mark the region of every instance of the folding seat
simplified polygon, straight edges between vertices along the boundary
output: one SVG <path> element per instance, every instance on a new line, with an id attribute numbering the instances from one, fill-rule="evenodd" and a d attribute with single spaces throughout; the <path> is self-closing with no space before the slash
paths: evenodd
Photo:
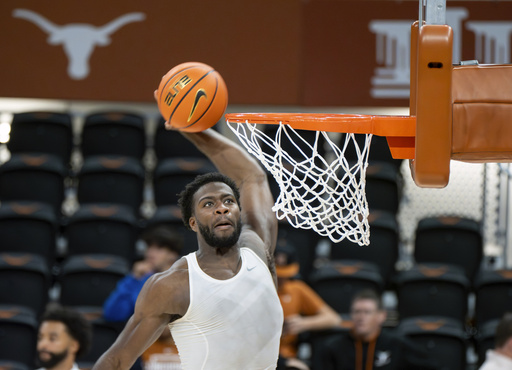
<path id="1" fill-rule="evenodd" d="M 512 270 L 508 269 L 506 270 L 484 270 L 479 273 L 475 282 L 474 288 L 475 292 L 475 322 L 477 329 L 481 328 L 486 323 L 492 320 L 501 319 L 504 313 L 512 311 Z"/>
<path id="2" fill-rule="evenodd" d="M 95 156 L 111 155 L 132 157 L 140 161 L 144 156 L 146 149 L 146 139 L 144 123 L 144 118 L 139 115 L 126 112 L 103 112 L 91 114 L 85 117 L 83 128 L 81 135 L 81 151 L 84 158 Z"/>
<path id="3" fill-rule="evenodd" d="M 130 207 L 138 214 L 144 199 L 145 171 L 140 161 L 129 157 L 107 156 L 97 156 L 85 159 L 83 165 L 78 173 L 77 200 L 80 205 L 95 203 L 105 203 L 122 204 Z"/>
<path id="4" fill-rule="evenodd" d="M 281 245 L 289 244 L 293 245 L 296 251 L 299 262 L 300 268 L 299 272 L 302 279 L 307 282 L 314 268 L 315 259 L 317 258 L 316 249 L 317 245 L 320 239 L 319 235 L 314 231 L 310 229 L 298 229 L 291 226 L 286 219 L 279 220 L 277 245 L 283 244 Z"/>
<path id="5" fill-rule="evenodd" d="M 22 364 L 32 369 L 36 368 L 34 362 L 36 351 L 38 324 L 36 317 L 33 311 L 25 307 L 12 305 L 6 305 L 2 304 L 0 307 L 0 358 L 4 361 L 10 361 Z"/>
<path id="6" fill-rule="evenodd" d="M 101 254 L 93 254 L 89 255 L 79 255 L 70 257 L 64 261 L 59 278 L 60 290 L 60 303 L 65 306 L 102 306 L 109 294 L 114 290 L 119 279 L 123 278 L 129 271 L 130 267 L 128 261 L 117 256 Z"/>
<path id="7" fill-rule="evenodd" d="M 368 204 L 370 210 L 377 210 L 386 211 L 395 214 L 397 214 L 402 195 L 402 179 L 399 170 L 391 163 L 380 161 L 374 161 L 368 164 L 366 172 L 366 186 L 365 191 Z"/>
<path id="8" fill-rule="evenodd" d="M 197 149 L 197 147 L 184 137 L 180 132 L 172 130 L 167 130 L 165 127 L 165 122 L 162 117 L 158 122 L 154 138 L 154 143 L 153 145 L 155 154 L 158 161 L 161 161 L 170 158 L 181 158 L 185 157 L 206 159 L 205 155 Z"/>
<path id="9" fill-rule="evenodd" d="M 37 315 L 41 315 L 48 301 L 48 290 L 50 286 L 51 274 L 44 258 L 38 255 L 22 253 L 0 253 L 0 300 L 1 304 L 6 304 L 22 306 L 29 308 Z"/>
<path id="10" fill-rule="evenodd" d="M 68 173 L 61 161 L 55 156 L 43 154 L 17 154 L 12 156 L 9 160 L 0 166 L 0 201 L 31 201 L 47 203 L 51 205 L 58 215 L 61 211 L 62 204 L 65 194 L 65 185 L 64 181 Z"/>
<path id="11" fill-rule="evenodd" d="M 176 205 L 178 201 L 178 195 L 185 187 L 191 181 L 198 175 L 218 171 L 208 159 L 194 158 L 169 158 L 158 163 L 153 174 L 153 180 L 154 200 L 157 207 L 165 205 Z"/>
<path id="12" fill-rule="evenodd" d="M 428 263 L 432 262 L 436 263 L 451 264 L 461 266 L 465 271 L 470 281 L 473 281 L 480 267 L 482 261 L 483 251 L 482 233 L 478 222 L 464 217 L 439 217 L 428 217 L 419 221 L 415 233 L 414 259 L 418 263 Z"/>
<path id="13" fill-rule="evenodd" d="M 470 288 L 470 283 L 461 267 L 457 266 L 437 264 L 418 264 L 409 270 L 400 272 L 395 279 L 398 302 L 397 309 L 400 319 L 403 319 L 420 316 L 434 316 L 447 317 L 457 321 L 462 329 L 465 325 L 468 308 L 468 296 Z"/>
<path id="14" fill-rule="evenodd" d="M 80 369 L 88 368 L 92 368 L 92 366 L 115 341 L 120 333 L 125 323 L 114 323 L 105 321 L 102 316 L 102 311 L 100 307 L 78 306 L 73 308 L 81 313 L 91 325 L 92 329 L 92 338 L 90 350 L 81 357 L 76 360 Z"/>
<path id="15" fill-rule="evenodd" d="M 197 251 L 198 247 L 197 242 L 197 234 L 193 231 L 187 228 L 182 221 L 180 208 L 176 205 L 165 205 L 157 208 L 154 214 L 147 220 L 145 225 L 147 228 L 162 225 L 170 226 L 179 232 L 183 237 L 183 248 L 180 254 L 185 255 Z"/>
<path id="16" fill-rule="evenodd" d="M 59 226 L 59 222 L 55 213 L 50 205 L 43 203 L 18 201 L 20 202 L 1 202 L 0 207 L 0 253 L 9 252 L 22 252 L 36 254 L 42 256 L 46 259 L 48 266 L 52 266 L 54 262 L 57 236 Z"/>
<path id="17" fill-rule="evenodd" d="M 67 113 L 51 112 L 25 112 L 14 114 L 11 126 L 10 137 L 7 147 L 12 154 L 32 153 L 47 154 L 53 155 L 60 159 L 65 166 L 69 165 L 71 152 L 73 147 L 73 138 L 72 119 L 71 115 Z"/>
<path id="18" fill-rule="evenodd" d="M 369 246 L 361 246 L 345 239 L 337 243 L 331 243 L 330 260 L 359 260 L 372 263 L 378 266 L 382 277 L 388 287 L 395 272 L 395 265 L 398 259 L 399 249 L 399 233 L 398 224 L 395 215 L 391 213 L 383 211 L 372 211 L 368 219 L 370 227 L 370 242 Z"/>
<path id="19" fill-rule="evenodd" d="M 430 357 L 438 363 L 439 369 L 454 370 L 466 370 L 467 361 L 466 356 L 468 345 L 465 333 L 458 322 L 447 318 L 443 318 L 426 316 L 405 319 L 401 321 L 397 328 L 398 332 L 408 337 L 414 342 L 425 349 Z"/>
<path id="20" fill-rule="evenodd" d="M 320 267 L 314 270 L 310 277 L 310 284 L 315 291 L 336 311 L 341 314 L 346 314 L 350 312 L 350 306 L 352 298 L 355 294 L 364 289 L 372 289 L 381 294 L 385 286 L 377 266 L 371 263 L 359 261 L 343 260 L 327 263 Z"/>
<path id="21" fill-rule="evenodd" d="M 123 258 L 130 262 L 134 261 L 135 255 L 135 247 L 139 231 L 138 221 L 134 210 L 127 206 L 119 204 L 98 204 L 83 204 L 70 218 L 64 229 L 64 235 L 67 241 L 67 256 L 90 254 L 106 254 L 115 255 Z"/>

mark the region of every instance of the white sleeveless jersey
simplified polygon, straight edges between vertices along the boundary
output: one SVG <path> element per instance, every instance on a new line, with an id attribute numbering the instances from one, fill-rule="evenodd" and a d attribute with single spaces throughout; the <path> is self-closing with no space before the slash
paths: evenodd
<path id="1" fill-rule="evenodd" d="M 240 248 L 242 264 L 237 275 L 227 280 L 218 280 L 211 277 L 201 270 L 197 261 L 196 254 L 192 253 L 186 256 L 189 273 L 190 303 L 186 314 L 181 318 L 169 324 L 173 338 L 177 346 L 183 370 L 239 370 L 252 369 L 256 370 L 275 369 L 278 357 L 280 339 L 283 322 L 283 313 L 273 280 L 267 266 L 254 252 L 247 248 Z"/>

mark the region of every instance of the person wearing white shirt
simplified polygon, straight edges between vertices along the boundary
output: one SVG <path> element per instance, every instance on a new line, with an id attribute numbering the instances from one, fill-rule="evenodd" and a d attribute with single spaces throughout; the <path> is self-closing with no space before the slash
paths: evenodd
<path id="1" fill-rule="evenodd" d="M 485 361 L 480 368 L 480 370 L 491 370 L 512 369 L 512 313 L 506 313 L 500 321 L 496 329 L 495 340 L 495 348 L 487 351 Z"/>

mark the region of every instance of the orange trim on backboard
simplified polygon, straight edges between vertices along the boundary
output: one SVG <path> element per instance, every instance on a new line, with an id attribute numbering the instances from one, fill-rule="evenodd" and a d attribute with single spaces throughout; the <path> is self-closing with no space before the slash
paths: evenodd
<path id="1" fill-rule="evenodd" d="M 423 187 L 439 188 L 447 186 L 449 180 L 452 138 L 452 104 L 451 100 L 452 68 L 452 44 L 453 36 L 452 29 L 446 25 L 424 25 L 418 30 L 418 21 L 411 26 L 411 115 L 416 115 L 416 139 L 414 159 L 411 163 L 411 172 L 416 185 Z"/>

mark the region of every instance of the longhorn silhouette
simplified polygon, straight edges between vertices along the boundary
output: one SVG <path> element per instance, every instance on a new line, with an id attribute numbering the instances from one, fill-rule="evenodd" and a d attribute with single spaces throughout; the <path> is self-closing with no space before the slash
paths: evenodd
<path id="1" fill-rule="evenodd" d="M 13 17 L 24 19 L 33 23 L 49 35 L 47 42 L 52 45 L 63 45 L 64 50 L 69 62 L 67 71 L 69 76 L 73 79 L 79 80 L 87 77 L 90 71 L 89 62 L 91 54 L 96 46 L 105 46 L 111 43 L 110 35 L 125 25 L 129 23 L 141 21 L 145 19 L 145 14 L 140 12 L 128 13 L 117 18 L 103 26 L 97 27 L 90 24 L 74 23 L 63 25 L 57 25 L 47 19 L 39 14 L 27 9 L 15 9 L 13 12 Z"/>

